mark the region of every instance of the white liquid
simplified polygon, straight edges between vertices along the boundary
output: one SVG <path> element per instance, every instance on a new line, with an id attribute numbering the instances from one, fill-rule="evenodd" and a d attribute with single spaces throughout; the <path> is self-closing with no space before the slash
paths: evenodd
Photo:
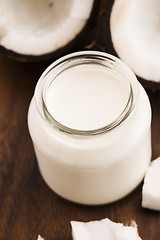
<path id="1" fill-rule="evenodd" d="M 137 83 L 139 87 L 139 95 L 136 100 L 136 106 L 132 113 L 125 121 L 114 129 L 106 133 L 92 136 L 82 136 L 70 134 L 60 131 L 40 115 L 35 103 L 35 95 L 33 98 L 30 105 L 28 117 L 29 130 L 32 138 L 40 170 L 44 179 L 51 189 L 61 196 L 69 200 L 84 204 L 102 204 L 111 202 L 121 198 L 133 190 L 142 180 L 151 158 L 151 139 L 150 134 L 151 112 L 149 101 L 145 92 L 139 83 Z M 45 101 L 50 114 L 60 123 L 72 128 L 83 130 L 94 129 L 102 127 L 111 122 L 118 117 L 125 107 L 129 92 L 128 85 L 124 84 L 120 76 L 113 71 L 104 70 L 102 66 L 81 65 L 81 66 L 72 68 L 63 72 L 54 80 L 45 93 Z"/>
<path id="2" fill-rule="evenodd" d="M 109 124 L 117 118 L 122 112 L 126 106 L 128 100 L 129 92 L 129 88 L 122 82 L 123 81 L 110 71 L 106 69 L 106 67 L 99 65 L 81 65 L 70 68 L 58 75 L 51 85 L 47 91 L 46 96 L 46 105 L 50 113 L 57 121 L 66 126 L 72 128 L 80 130 L 88 130 L 97 129 L 105 126 Z"/>

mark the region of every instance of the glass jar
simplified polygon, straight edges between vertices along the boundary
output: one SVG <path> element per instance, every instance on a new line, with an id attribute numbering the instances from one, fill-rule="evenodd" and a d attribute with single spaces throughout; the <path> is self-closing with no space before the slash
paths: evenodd
<path id="1" fill-rule="evenodd" d="M 105 53 L 94 51 L 82 51 L 65 56 L 56 61 L 47 68 L 40 78 L 37 84 L 34 95 L 31 101 L 28 114 L 28 122 L 29 130 L 33 143 L 40 171 L 45 181 L 54 192 L 66 199 L 79 203 L 93 205 L 109 203 L 118 200 L 130 193 L 142 180 L 151 159 L 151 110 L 149 100 L 145 91 L 129 68 L 124 63 L 114 56 Z"/>

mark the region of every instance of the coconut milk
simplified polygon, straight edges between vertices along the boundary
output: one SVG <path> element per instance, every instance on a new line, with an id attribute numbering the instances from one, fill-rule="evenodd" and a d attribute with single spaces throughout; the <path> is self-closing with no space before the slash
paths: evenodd
<path id="1" fill-rule="evenodd" d="M 88 130 L 97 129 L 105 126 L 109 124 L 117 118 L 125 108 L 128 100 L 129 90 L 120 79 L 110 71 L 106 71 L 106 67 L 104 66 L 93 64 L 85 65 L 80 65 L 72 67 L 58 75 L 51 85 L 47 91 L 45 98 L 47 108 L 50 113 L 57 121 L 66 126 L 72 128 L 82 130 Z"/>

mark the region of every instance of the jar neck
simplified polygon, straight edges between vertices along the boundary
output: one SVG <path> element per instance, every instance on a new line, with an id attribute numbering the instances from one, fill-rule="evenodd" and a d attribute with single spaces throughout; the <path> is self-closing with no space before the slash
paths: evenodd
<path id="1" fill-rule="evenodd" d="M 38 82 L 36 87 L 35 94 L 36 103 L 38 110 L 41 115 L 51 126 L 55 127 L 61 131 L 71 134 L 78 135 L 88 136 L 92 135 L 96 135 L 108 132 L 116 128 L 125 121 L 132 112 L 135 106 L 135 102 L 138 91 L 138 85 L 137 80 L 135 76 L 125 64 L 117 58 L 113 56 L 108 54 L 95 51 L 82 51 L 84 52 L 79 52 L 71 54 L 61 58 L 49 66 L 46 70 L 42 75 Z M 46 102 L 46 96 L 48 89 L 57 76 L 67 69 L 82 64 L 94 64 L 98 64 L 112 71 L 116 74 L 118 74 L 127 86 L 128 90 L 128 94 L 127 99 L 125 106 L 119 115 L 111 122 L 102 127 L 96 129 L 86 130 L 82 130 L 71 128 L 61 123 L 55 119 L 48 109 Z"/>

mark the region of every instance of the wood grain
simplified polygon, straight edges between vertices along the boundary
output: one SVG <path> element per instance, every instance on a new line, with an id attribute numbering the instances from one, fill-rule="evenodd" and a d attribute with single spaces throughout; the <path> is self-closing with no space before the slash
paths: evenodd
<path id="1" fill-rule="evenodd" d="M 139 233 L 143 240 L 151 239 L 156 240 L 160 239 L 160 213 L 155 211 L 148 210 L 141 207 L 141 190 L 142 184 L 133 192 L 125 198 L 117 202 L 107 205 L 96 207 L 88 207 L 75 204 L 66 201 L 59 197 L 47 187 L 40 174 L 38 168 L 27 126 L 27 113 L 29 104 L 37 81 L 42 72 L 51 62 L 31 63 L 19 62 L 0 55 L 0 218 L 0 240 L 8 239 L 13 240 L 27 240 L 36 239 L 39 233 L 48 240 L 72 240 L 71 234 L 70 221 L 73 220 L 87 221 L 99 219 L 107 217 L 114 221 L 121 222 L 127 224 L 133 219 L 137 222 L 139 229 Z M 105 51 L 115 54 L 109 38 L 109 31 L 107 21 L 112 1 L 101 0 L 98 12 L 90 21 L 88 32 L 85 39 L 77 44 L 76 48 L 72 48 L 70 52 L 78 50 L 91 49 Z M 152 136 L 153 158 L 160 156 L 160 92 L 156 91 L 146 90 L 151 102 L 153 114 L 152 125 Z"/>

